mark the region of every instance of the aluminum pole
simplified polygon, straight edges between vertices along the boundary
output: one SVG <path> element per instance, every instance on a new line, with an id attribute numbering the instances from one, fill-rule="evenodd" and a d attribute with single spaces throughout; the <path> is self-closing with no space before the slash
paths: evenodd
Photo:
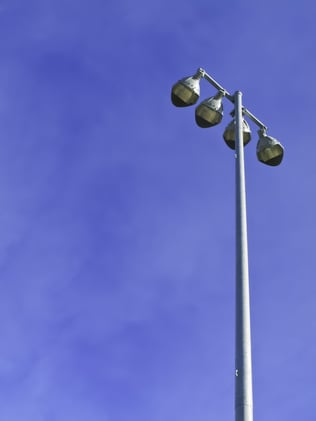
<path id="1" fill-rule="evenodd" d="M 236 318 L 235 359 L 235 421 L 253 421 L 252 375 L 251 348 L 250 313 L 249 281 L 248 272 L 248 255 L 247 234 L 246 201 L 243 136 L 242 93 L 238 91 L 234 95 L 235 112 L 236 126 L 235 131 L 236 157 Z"/>

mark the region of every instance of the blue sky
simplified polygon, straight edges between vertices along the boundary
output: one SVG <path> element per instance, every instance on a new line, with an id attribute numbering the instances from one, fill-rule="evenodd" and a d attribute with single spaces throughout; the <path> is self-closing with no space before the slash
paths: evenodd
<path id="1" fill-rule="evenodd" d="M 244 104 L 269 127 L 269 134 L 281 140 L 286 149 L 283 165 L 273 168 L 262 165 L 255 158 L 256 127 L 252 125 L 253 140 L 245 149 L 247 185 L 255 421 L 280 419 L 314 421 L 316 412 L 315 389 L 316 382 L 315 189 L 316 171 L 314 155 L 315 73 L 315 2 L 228 0 L 224 2 L 163 0 L 156 2 L 117 0 L 3 0 L 0 4 L 0 204 L 0 280 L 0 420 L 154 421 L 234 419 L 234 295 L 235 279 L 234 220 L 234 154 L 222 140 L 223 130 L 230 120 L 231 103 L 224 102 L 224 123 L 211 129 L 200 129 L 194 123 L 194 108 L 175 109 L 169 100 L 172 83 L 202 67 L 229 91 L 242 90 Z M 201 99 L 211 96 L 215 90 L 202 80 Z"/>

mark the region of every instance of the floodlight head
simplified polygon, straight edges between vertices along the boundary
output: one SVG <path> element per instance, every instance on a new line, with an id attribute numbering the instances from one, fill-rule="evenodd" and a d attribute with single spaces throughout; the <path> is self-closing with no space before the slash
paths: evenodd
<path id="1" fill-rule="evenodd" d="M 197 73 L 193 76 L 181 79 L 177 83 L 173 85 L 171 93 L 171 99 L 174 106 L 180 107 L 184 107 L 192 105 L 196 103 L 199 97 L 200 93 L 200 80 L 203 75 L 202 71 L 197 71 Z"/>
<path id="2" fill-rule="evenodd" d="M 259 161 L 267 165 L 271 166 L 275 166 L 279 165 L 282 161 L 284 153 L 284 149 L 280 142 L 276 139 L 270 136 L 266 136 L 266 130 L 262 129 L 258 131 L 259 139 L 257 145 L 257 157 Z"/>
<path id="3" fill-rule="evenodd" d="M 223 137 L 226 143 L 230 148 L 235 150 L 236 146 L 235 145 L 235 135 L 236 123 L 235 119 L 233 119 L 226 128 Z M 249 126 L 246 120 L 244 118 L 243 120 L 242 128 L 243 138 L 243 143 L 244 147 L 247 143 L 248 144 L 251 139 L 251 131 Z"/>
<path id="4" fill-rule="evenodd" d="M 222 119 L 223 115 L 223 107 L 222 102 L 223 92 L 219 91 L 215 96 L 207 99 L 202 102 L 196 107 L 195 114 L 195 118 L 197 125 L 203 128 L 211 127 L 216 125 L 220 123 Z"/>

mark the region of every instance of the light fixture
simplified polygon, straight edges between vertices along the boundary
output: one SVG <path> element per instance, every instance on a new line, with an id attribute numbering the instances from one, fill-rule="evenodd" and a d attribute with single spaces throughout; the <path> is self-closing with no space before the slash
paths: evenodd
<path id="1" fill-rule="evenodd" d="M 207 99 L 202 102 L 196 107 L 195 114 L 195 118 L 197 125 L 203 128 L 211 127 L 216 125 L 220 123 L 222 119 L 223 115 L 223 111 L 222 98 L 224 95 L 224 93 L 220 91 L 214 96 Z"/>
<path id="2" fill-rule="evenodd" d="M 235 119 L 233 119 L 226 128 L 224 132 L 223 137 L 226 143 L 231 149 L 235 149 L 235 137 L 236 123 Z M 250 128 L 246 120 L 244 118 L 242 122 L 243 144 L 244 146 L 250 142 L 251 138 L 251 133 Z"/>
<path id="3" fill-rule="evenodd" d="M 235 176 L 236 192 L 235 196 L 236 204 L 236 298 L 235 312 L 236 316 L 235 335 L 235 421 L 253 421 L 251 337 L 250 318 L 250 305 L 247 227 L 246 196 L 244 160 L 244 146 L 252 139 L 250 129 L 244 115 L 259 127 L 259 140 L 257 146 L 257 156 L 260 161 L 271 166 L 275 166 L 281 163 L 284 152 L 282 145 L 275 139 L 266 135 L 267 128 L 258 118 L 242 105 L 242 93 L 238 90 L 232 96 L 219 83 L 203 70 L 199 68 L 196 74 L 192 77 L 180 80 L 172 89 L 172 103 L 179 107 L 183 107 L 194 104 L 199 96 L 199 81 L 201 77 L 208 81 L 217 91 L 216 95 L 201 102 L 195 109 L 195 121 L 201 127 L 210 127 L 219 123 L 222 119 L 223 114 L 222 99 L 224 97 L 234 104 L 234 110 L 231 114 L 234 119 L 226 128 L 223 136 L 226 143 L 229 147 L 235 150 Z"/>
<path id="4" fill-rule="evenodd" d="M 280 142 L 276 139 L 270 136 L 266 136 L 266 131 L 263 129 L 258 130 L 259 138 L 257 145 L 257 157 L 259 161 L 267 165 L 274 166 L 279 165 L 282 161 L 284 153 L 284 149 Z"/>
<path id="5" fill-rule="evenodd" d="M 198 70 L 197 73 L 193 76 L 181 79 L 177 83 L 173 85 L 171 93 L 171 99 L 174 106 L 180 107 L 184 107 L 192 105 L 196 103 L 199 98 L 200 92 L 200 80 L 203 74 Z"/>

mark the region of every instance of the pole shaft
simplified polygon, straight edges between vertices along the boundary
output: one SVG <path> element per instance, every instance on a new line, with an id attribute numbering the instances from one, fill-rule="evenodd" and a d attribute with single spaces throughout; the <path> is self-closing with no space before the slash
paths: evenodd
<path id="1" fill-rule="evenodd" d="M 246 216 L 246 195 L 245 182 L 244 159 L 243 134 L 242 97 L 242 93 L 237 91 L 234 96 L 236 126 L 235 130 L 236 148 L 236 247 L 236 311 L 235 366 L 236 370 L 235 375 L 235 421 L 253 421 L 252 377 L 251 346 L 250 317 L 250 305 L 249 288 L 248 265 L 247 223 Z"/>

